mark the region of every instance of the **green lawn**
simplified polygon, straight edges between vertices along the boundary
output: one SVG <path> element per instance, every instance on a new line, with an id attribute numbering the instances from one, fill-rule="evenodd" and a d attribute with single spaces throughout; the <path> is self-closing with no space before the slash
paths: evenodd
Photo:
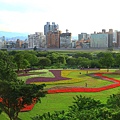
<path id="1" fill-rule="evenodd" d="M 72 105 L 73 97 L 75 97 L 77 95 L 82 95 L 87 97 L 91 97 L 97 100 L 101 100 L 101 102 L 106 103 L 107 98 L 112 94 L 114 93 L 114 94 L 119 92 L 120 91 L 120 87 L 116 88 L 100 92 L 92 93 L 67 93 L 51 94 L 47 94 L 45 98 L 42 98 L 42 102 L 41 103 L 37 103 L 34 107 L 32 111 L 23 113 L 20 113 L 19 117 L 23 120 L 30 120 L 30 115 L 31 117 L 36 115 L 38 114 L 42 114 L 46 112 L 51 112 L 51 113 L 55 111 L 66 110 L 66 111 L 68 110 L 68 106 Z"/>
<path id="2" fill-rule="evenodd" d="M 75 97 L 77 95 L 82 95 L 87 97 L 91 97 L 98 100 L 101 100 L 101 102 L 106 103 L 107 98 L 112 94 L 116 94 L 116 93 L 120 92 L 120 87 L 117 87 L 117 88 L 106 90 L 101 92 L 91 93 L 83 93 L 85 92 L 77 93 L 63 93 L 51 94 L 47 94 L 46 97 L 45 97 L 41 99 L 41 103 L 37 103 L 31 111 L 27 112 L 22 112 L 19 114 L 19 118 L 22 120 L 31 120 L 31 117 L 36 115 L 38 114 L 42 114 L 46 112 L 51 112 L 51 113 L 55 111 L 66 110 L 66 111 L 68 110 L 68 106 L 72 105 L 73 97 Z M 82 73 L 80 76 L 78 72 L 73 72 L 69 74 L 68 73 L 68 77 L 73 78 L 79 78 L 84 80 L 78 83 L 65 84 L 65 85 L 74 86 L 78 86 L 83 84 L 84 86 L 84 82 L 88 81 L 86 82 L 90 83 L 88 85 L 88 87 L 92 87 L 96 85 L 100 87 L 101 86 L 106 84 L 107 85 L 111 83 L 111 82 L 100 80 L 96 78 L 91 78 L 91 77 L 86 75 L 86 71 L 82 71 Z M 8 120 L 6 114 L 4 113 L 3 112 L 0 116 L 0 120 Z M 117 75 L 109 75 L 107 74 L 105 75 L 114 78 L 119 79 L 119 76 Z M 53 84 L 51 85 L 49 85 L 49 87 L 53 87 L 57 85 L 57 84 Z M 58 84 L 59 85 L 61 86 L 63 84 Z M 96 71 L 92 71 L 90 72 L 94 72 Z M 103 71 L 99 71 L 97 72 L 101 72 Z M 40 71 L 35 71 L 38 72 Z M 34 72 L 33 70 L 32 72 Z"/>
<path id="3" fill-rule="evenodd" d="M 104 74 L 102 75 L 106 76 L 110 78 L 114 78 L 118 80 L 120 80 L 120 75 L 119 74 L 115 75 L 117 74 Z"/>

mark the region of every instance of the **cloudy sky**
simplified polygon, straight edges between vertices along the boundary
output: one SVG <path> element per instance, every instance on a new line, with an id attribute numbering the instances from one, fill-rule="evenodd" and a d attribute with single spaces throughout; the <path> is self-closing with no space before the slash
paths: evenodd
<path id="1" fill-rule="evenodd" d="M 86 32 L 89 34 L 94 32 L 95 31 L 99 32 L 103 29 L 107 29 L 105 30 L 107 31 L 112 28 L 114 30 L 120 30 L 120 9 L 119 0 L 0 0 L 0 31 L 24 32 L 30 33 L 39 32 L 43 32 L 44 30 L 44 25 L 48 22 L 54 22 L 59 25 L 59 29 L 63 32 L 67 29 L 75 36 L 82 32 Z"/>

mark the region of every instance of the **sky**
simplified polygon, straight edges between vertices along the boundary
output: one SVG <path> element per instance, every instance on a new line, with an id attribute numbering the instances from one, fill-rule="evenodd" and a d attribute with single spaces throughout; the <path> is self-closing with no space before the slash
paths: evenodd
<path id="1" fill-rule="evenodd" d="M 71 32 L 73 36 L 79 36 L 77 35 L 83 32 L 90 34 L 94 32 L 94 31 L 99 32 L 103 30 L 101 29 L 106 29 L 107 32 L 110 29 L 116 30 L 120 31 L 120 13 L 119 0 L 0 0 L 0 31 L 8 31 L 13 32 L 28 33 L 33 34 L 36 32 L 44 32 L 44 26 L 46 22 L 50 22 L 50 23 L 54 22 L 59 25 L 59 30 L 60 30 L 64 33 L 68 28 L 69 32 Z"/>

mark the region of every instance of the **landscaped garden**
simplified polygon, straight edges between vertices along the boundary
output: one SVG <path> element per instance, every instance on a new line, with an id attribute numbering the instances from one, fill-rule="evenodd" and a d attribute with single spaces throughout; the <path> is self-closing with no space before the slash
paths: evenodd
<path id="1" fill-rule="evenodd" d="M 39 57 L 39 54 L 37 54 L 38 60 L 37 62 L 33 64 L 34 59 L 28 59 L 27 54 L 24 55 L 24 60 L 22 54 L 16 53 L 14 61 L 18 65 L 12 69 L 7 69 L 12 67 L 14 63 L 11 63 L 11 67 L 6 68 L 6 61 L 4 64 L 4 59 L 0 61 L 2 65 L 1 72 L 1 87 L 5 93 L 0 95 L 4 95 L 0 100 L 0 102 L 3 102 L 4 106 L 9 109 L 7 102 L 10 100 L 11 110 L 15 108 L 15 112 L 18 110 L 13 106 L 16 101 L 17 108 L 20 101 L 24 105 L 19 107 L 21 107 L 18 112 L 20 112 L 18 117 L 22 120 L 31 120 L 31 118 L 37 115 L 41 115 L 48 112 L 52 113 L 55 111 L 62 111 L 60 110 L 68 111 L 70 105 L 72 105 L 73 99 L 76 95 L 82 95 L 82 96 L 94 98 L 95 100 L 99 100 L 103 103 L 107 103 L 108 97 L 113 94 L 117 94 L 120 90 L 120 80 L 119 73 L 118 69 L 109 69 L 112 68 L 118 68 L 119 62 L 117 57 L 113 60 L 115 61 L 108 61 L 113 59 L 107 54 L 98 54 L 98 56 L 89 56 L 89 54 L 79 54 L 75 54 L 71 56 L 61 56 L 54 53 L 47 53 L 48 55 L 43 57 Z M 41 99 L 41 104 L 37 100 L 37 103 L 34 96 L 37 96 L 37 91 L 40 92 L 40 91 L 45 92 L 46 96 L 42 98 L 42 96 L 36 97 Z M 0 118 L 4 120 L 8 120 L 9 114 L 10 113 L 6 114 L 4 110 L 0 116 Z M 17 73 L 16 78 L 14 72 L 12 75 L 12 70 L 16 70 Z M 43 90 L 42 88 L 44 83 L 45 85 Z M 6 105 L 2 100 L 3 97 Z M 25 104 L 23 98 L 24 100 L 25 97 L 26 102 Z M 6 85 L 5 90 L 3 85 Z M 100 68 L 107 68 L 105 69 L 98 69 Z M 107 57 L 101 57 L 105 55 Z M 32 56 L 30 54 L 29 58 Z M 28 102 L 31 101 L 33 100 L 33 102 Z M 113 62 L 114 64 L 110 64 Z M 40 87 L 39 89 L 36 87 Z M 22 97 L 23 99 L 21 99 L 21 95 Z M 15 102 L 12 100 L 16 100 Z M 77 56 L 79 55 L 82 57 Z M 112 55 L 115 56 L 115 54 Z M 53 57 L 50 56 L 53 55 Z M 9 63 L 10 62 L 8 58 Z M 29 65 L 28 63 L 29 60 Z"/>
<path id="2" fill-rule="evenodd" d="M 47 87 L 46 88 L 46 89 L 49 94 L 52 93 L 70 92 L 99 92 L 105 90 L 106 90 L 120 86 L 120 81 L 116 79 L 114 79 L 117 74 L 116 75 L 111 72 L 109 72 L 109 74 L 106 71 L 102 70 L 92 70 L 88 69 L 90 70 L 44 70 L 30 71 L 28 74 L 28 76 L 24 74 L 23 77 L 21 74 L 19 78 L 20 79 L 25 80 L 23 81 L 27 83 L 25 84 L 41 84 L 45 83 Z M 114 77 L 114 78 L 107 77 L 107 75 L 110 75 Z"/>
<path id="3" fill-rule="evenodd" d="M 27 118 L 29 120 L 31 115 L 35 117 L 36 113 L 35 111 L 37 111 L 37 114 L 41 114 L 47 112 L 51 112 L 64 109 L 65 110 L 67 110 L 67 107 L 72 104 L 72 98 L 76 95 L 83 95 L 93 97 L 93 98 L 103 100 L 101 101 L 105 102 L 107 97 L 112 93 L 114 93 L 118 92 L 120 84 L 120 80 L 119 79 L 118 74 L 111 74 L 114 73 L 114 70 L 109 71 L 109 73 L 104 70 L 74 70 L 70 69 L 72 70 L 38 70 L 30 71 L 27 73 L 22 74 L 24 73 L 19 74 L 19 79 L 21 79 L 28 84 L 41 84 L 45 83 L 46 85 L 45 91 L 46 89 L 48 93 L 45 98 L 42 98 L 42 103 L 38 103 L 34 105 L 30 106 L 26 106 L 26 111 L 30 111 L 23 113 L 25 112 L 20 113 L 20 117 L 23 120 Z"/>

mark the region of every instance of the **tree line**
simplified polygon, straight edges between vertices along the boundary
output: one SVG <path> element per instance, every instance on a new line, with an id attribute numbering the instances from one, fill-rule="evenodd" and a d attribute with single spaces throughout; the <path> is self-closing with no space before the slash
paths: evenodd
<path id="1" fill-rule="evenodd" d="M 108 68 L 106 69 L 113 68 L 119 68 L 120 66 L 120 53 L 115 53 L 110 51 L 106 52 L 93 53 L 85 52 L 79 52 L 71 54 L 69 53 L 65 54 L 61 52 L 62 53 L 57 52 L 41 51 L 11 51 L 7 53 L 11 56 L 13 61 L 16 65 L 18 71 L 20 70 L 18 69 L 23 69 L 23 70 L 27 68 L 41 68 L 39 69 L 47 68 L 51 69 L 52 68 L 61 68 L 65 69 L 70 68 L 76 69 L 87 68 Z"/>

